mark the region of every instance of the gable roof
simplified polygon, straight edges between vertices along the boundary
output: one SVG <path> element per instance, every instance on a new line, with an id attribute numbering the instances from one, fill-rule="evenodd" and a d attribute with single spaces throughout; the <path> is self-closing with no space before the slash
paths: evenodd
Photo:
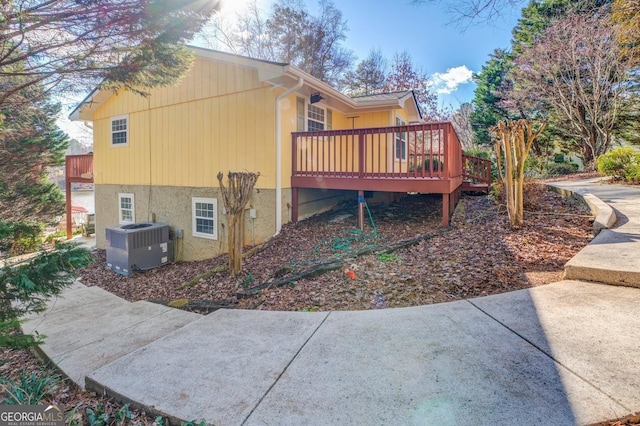
<path id="1" fill-rule="evenodd" d="M 338 91 L 328 84 L 289 64 L 257 59 L 234 54 L 197 47 L 189 46 L 193 51 L 196 57 L 232 64 L 257 70 L 259 81 L 286 89 L 295 86 L 299 81 L 303 82 L 302 87 L 296 92 L 308 97 L 315 93 L 320 93 L 323 99 L 323 103 L 329 107 L 347 114 L 362 112 L 370 112 L 393 108 L 402 108 L 408 111 L 410 123 L 422 119 L 413 90 L 407 91 L 356 97 L 350 97 Z M 79 103 L 69 116 L 71 120 L 91 121 L 93 113 L 115 93 L 109 90 L 100 90 L 95 88 L 85 99 Z"/>

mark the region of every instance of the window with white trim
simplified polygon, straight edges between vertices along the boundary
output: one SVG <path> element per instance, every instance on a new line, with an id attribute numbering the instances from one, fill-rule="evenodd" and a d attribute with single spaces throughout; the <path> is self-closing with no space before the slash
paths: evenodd
<path id="1" fill-rule="evenodd" d="M 134 194 L 130 193 L 118 193 L 119 223 L 122 224 L 135 223 L 135 213 Z"/>
<path id="2" fill-rule="evenodd" d="M 217 239 L 217 220 L 217 199 L 213 198 L 204 198 L 194 197 L 192 200 L 192 224 L 193 236 L 212 239 Z"/>
<path id="3" fill-rule="evenodd" d="M 111 142 L 111 146 L 124 146 L 128 145 L 129 138 L 128 137 L 128 115 L 119 116 L 111 118 L 110 123 Z"/>
<path id="4" fill-rule="evenodd" d="M 407 132 L 396 132 L 395 135 L 395 160 L 406 160 L 407 152 Z M 407 124 L 400 117 L 396 117 L 396 126 L 403 126 Z"/>
<path id="5" fill-rule="evenodd" d="M 326 119 L 325 118 L 325 109 L 311 104 L 309 104 L 307 110 L 307 131 L 321 131 L 325 130 Z"/>

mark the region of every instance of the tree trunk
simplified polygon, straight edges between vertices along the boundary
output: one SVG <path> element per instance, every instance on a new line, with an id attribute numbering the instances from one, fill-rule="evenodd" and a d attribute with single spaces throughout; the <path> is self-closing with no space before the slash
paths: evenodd
<path id="1" fill-rule="evenodd" d="M 219 182 L 225 208 L 227 214 L 228 236 L 229 271 L 232 276 L 236 275 L 242 271 L 242 252 L 244 240 L 244 211 L 249 201 L 255 184 L 260 173 L 240 172 L 234 173 L 228 172 L 228 188 L 224 185 L 222 172 L 219 172 L 217 176 Z"/>
<path id="2" fill-rule="evenodd" d="M 520 228 L 524 225 L 523 198 L 525 165 L 526 159 L 537 136 L 541 133 L 545 126 L 544 122 L 535 133 L 531 121 L 522 119 L 515 121 L 502 121 L 492 129 L 498 137 L 495 148 L 500 176 L 504 184 L 508 216 L 512 228 Z M 504 157 L 504 169 L 501 165 Z"/>

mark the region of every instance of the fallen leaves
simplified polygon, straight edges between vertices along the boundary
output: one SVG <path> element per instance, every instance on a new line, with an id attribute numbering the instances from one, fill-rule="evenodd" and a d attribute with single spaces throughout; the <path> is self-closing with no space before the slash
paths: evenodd
<path id="1" fill-rule="evenodd" d="M 461 200 L 450 229 L 445 231 L 441 227 L 441 196 L 413 195 L 397 202 L 370 206 L 377 234 L 369 221 L 363 232 L 355 228 L 357 207 L 355 202 L 342 204 L 335 209 L 298 223 L 285 225 L 280 234 L 253 255 L 244 259 L 244 272 L 233 279 L 223 267 L 227 261 L 226 256 L 200 262 L 180 262 L 124 278 L 104 269 L 105 252 L 95 252 L 96 261 L 82 273 L 82 282 L 88 285 L 98 285 L 128 300 L 212 300 L 247 309 L 280 310 L 354 310 L 421 305 L 481 296 L 530 287 L 559 280 L 565 263 L 591 240 L 591 226 L 588 209 L 574 200 L 566 199 L 537 185 L 528 184 L 525 226 L 517 231 L 509 229 L 506 212 L 485 197 L 464 196 Z M 387 247 L 421 235 L 431 237 L 390 253 L 376 254 L 375 248 Z M 323 264 L 338 265 L 328 272 L 312 277 L 302 277 L 300 271 L 322 269 Z M 251 288 L 264 284 L 265 290 L 237 299 L 237 289 Z M 285 284 L 275 288 L 274 283 Z"/>

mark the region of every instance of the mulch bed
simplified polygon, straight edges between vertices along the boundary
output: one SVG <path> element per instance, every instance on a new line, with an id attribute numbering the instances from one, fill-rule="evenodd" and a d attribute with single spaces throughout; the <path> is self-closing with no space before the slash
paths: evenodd
<path id="1" fill-rule="evenodd" d="M 504 207 L 498 206 L 485 196 L 463 196 L 448 230 L 441 227 L 441 196 L 413 195 L 394 203 L 370 206 L 371 215 L 363 233 L 356 229 L 356 203 L 345 203 L 332 210 L 296 224 L 286 224 L 279 235 L 268 242 L 255 254 L 243 260 L 243 273 L 233 278 L 223 269 L 227 262 L 227 256 L 197 262 L 178 262 L 125 278 L 105 269 L 105 250 L 97 250 L 94 254 L 96 261 L 81 274 L 81 281 L 88 286 L 97 285 L 129 301 L 146 300 L 167 303 L 173 301 L 209 301 L 236 308 L 270 310 L 355 310 L 423 305 L 500 293 L 561 280 L 563 265 L 591 240 L 590 211 L 573 199 L 565 199 L 537 184 L 528 184 L 525 226 L 518 230 L 510 230 Z M 326 264 L 332 265 L 328 272 L 312 277 L 299 277 L 300 273 Z M 388 249 L 408 241 L 414 243 L 393 252 Z M 267 287 L 254 294 L 253 287 Z"/>

